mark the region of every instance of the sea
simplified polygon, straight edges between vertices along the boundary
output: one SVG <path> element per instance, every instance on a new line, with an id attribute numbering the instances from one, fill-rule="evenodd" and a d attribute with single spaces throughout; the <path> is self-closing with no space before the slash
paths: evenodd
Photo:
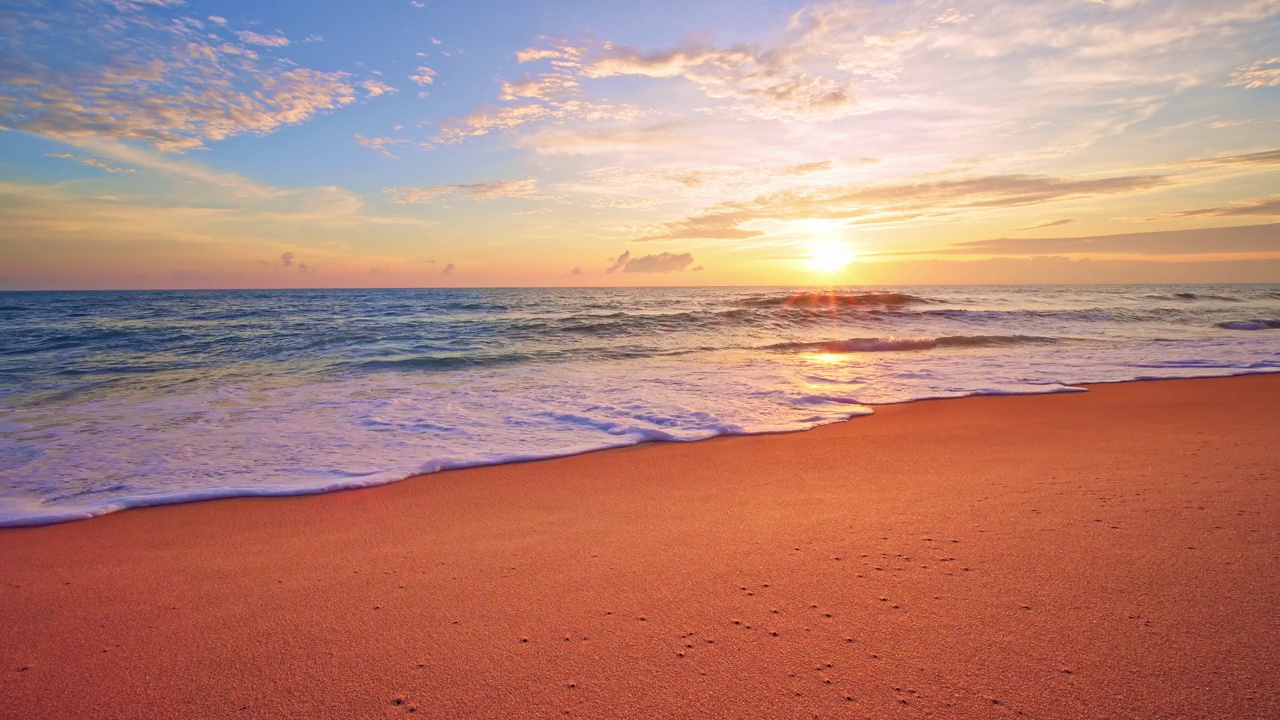
<path id="1" fill-rule="evenodd" d="M 311 494 L 389 483 L 422 473 L 567 455 L 651 441 L 690 441 L 719 436 L 797 431 L 872 413 L 877 405 L 959 396 L 1079 392 L 1086 383 L 1280 372 L 1280 285 L 1127 286 L 979 286 L 780 288 L 241 290 L 237 291 L 0 292 L 0 526 L 44 525 L 138 507 L 226 497 Z"/>

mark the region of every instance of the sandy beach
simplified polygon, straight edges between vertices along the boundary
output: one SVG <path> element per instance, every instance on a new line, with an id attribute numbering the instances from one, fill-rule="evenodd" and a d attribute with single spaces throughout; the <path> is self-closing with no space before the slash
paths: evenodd
<path id="1" fill-rule="evenodd" d="M 447 472 L 365 490 L 295 498 L 226 500 L 130 511 L 62 525 L 0 531 L 0 718 L 549 718 L 996 718 L 1280 718 L 1280 461 L 1280 375 L 1095 385 L 1086 393 L 932 401 L 878 408 L 875 415 L 800 433 L 641 446 L 546 461 Z"/>

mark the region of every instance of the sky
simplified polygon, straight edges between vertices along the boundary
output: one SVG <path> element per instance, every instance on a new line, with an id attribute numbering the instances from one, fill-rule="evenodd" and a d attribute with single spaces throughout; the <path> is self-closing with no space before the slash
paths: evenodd
<path id="1" fill-rule="evenodd" d="M 465 3 L 428 0 L 305 3 L 178 0 L 0 0 L 0 289 L 921 284 L 1116 282 L 1280 282 L 1280 0 L 912 0 L 605 2 L 582 0 Z"/>

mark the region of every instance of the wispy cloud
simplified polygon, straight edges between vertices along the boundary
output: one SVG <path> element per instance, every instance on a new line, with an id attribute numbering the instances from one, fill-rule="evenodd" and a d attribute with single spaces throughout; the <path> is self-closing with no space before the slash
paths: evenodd
<path id="1" fill-rule="evenodd" d="M 1269 150 L 1244 154 L 1220 155 L 1172 162 L 1166 164 L 1173 167 L 1182 166 L 1253 166 L 1280 165 L 1280 149 Z"/>
<path id="2" fill-rule="evenodd" d="M 1229 86 L 1240 86 L 1251 89 L 1266 87 L 1274 87 L 1280 85 L 1280 56 L 1239 67 L 1231 73 Z"/>
<path id="3" fill-rule="evenodd" d="M 114 166 L 92 157 L 82 157 L 67 153 L 47 153 L 46 156 L 71 160 L 87 166 L 99 168 L 109 173 L 135 173 L 135 168 L 123 168 Z"/>
<path id="4" fill-rule="evenodd" d="M 406 140 L 387 137 L 366 137 L 360 134 L 355 134 L 354 137 L 357 143 L 363 146 L 371 149 L 386 157 L 398 160 L 398 156 L 392 153 L 388 148 L 405 144 Z"/>
<path id="5" fill-rule="evenodd" d="M 1211 255 L 1242 253 L 1280 253 L 1280 224 L 1162 231 L 1081 237 L 1023 239 L 1005 238 L 958 243 L 936 251 L 929 251 L 925 254 L 1031 255 L 1074 254 Z"/>
<path id="6" fill-rule="evenodd" d="M 1073 198 L 1134 193 L 1165 185 L 1171 180 L 1163 175 L 1139 175 L 1092 178 L 1066 178 L 1036 175 L 992 175 L 961 177 L 919 177 L 889 182 L 823 188 L 818 190 L 782 192 L 758 197 L 750 201 L 719 204 L 702 213 L 673 221 L 639 229 L 634 239 L 642 241 L 682 239 L 743 239 L 764 235 L 763 231 L 747 226 L 754 221 L 822 218 L 866 222 L 900 221 L 923 217 L 1035 205 Z"/>
<path id="7" fill-rule="evenodd" d="M 435 203 L 451 197 L 458 197 L 473 200 L 492 200 L 506 198 L 524 198 L 535 197 L 537 190 L 537 180 L 533 178 L 519 180 L 507 180 L 468 184 L 437 185 L 417 188 L 413 187 L 394 187 L 383 190 L 392 202 L 401 204 L 416 203 Z"/>
<path id="8" fill-rule="evenodd" d="M 272 47 L 287 47 L 290 43 L 289 39 L 282 34 L 270 35 L 265 35 L 250 31 L 237 31 L 236 36 L 243 42 L 256 45 Z"/>
<path id="9" fill-rule="evenodd" d="M 1071 218 L 1064 218 L 1040 223 L 1029 226 L 1017 228 L 1019 230 L 1034 230 L 1064 225 L 1075 221 Z"/>
<path id="10" fill-rule="evenodd" d="M 1142 219 L 1149 220 L 1165 220 L 1173 218 L 1196 217 L 1232 217 L 1273 216 L 1280 215 L 1280 195 L 1267 198 L 1242 201 L 1222 206 L 1191 210 L 1173 211 Z"/>

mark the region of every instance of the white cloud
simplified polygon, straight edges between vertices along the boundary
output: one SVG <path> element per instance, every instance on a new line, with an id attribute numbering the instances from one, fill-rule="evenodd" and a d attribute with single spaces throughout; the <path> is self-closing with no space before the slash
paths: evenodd
<path id="1" fill-rule="evenodd" d="M 421 85 L 430 85 L 434 84 L 437 73 L 427 66 L 419 66 L 414 73 L 410 75 L 409 79 Z"/>
<path id="2" fill-rule="evenodd" d="M 380 81 L 371 79 L 360 83 L 366 92 L 368 97 L 377 97 L 384 94 L 398 93 L 398 89 Z"/>
<path id="3" fill-rule="evenodd" d="M 284 35 L 264 35 L 251 31 L 237 31 L 236 35 L 244 42 L 257 45 L 272 47 L 284 47 L 290 44 L 289 40 Z"/>

